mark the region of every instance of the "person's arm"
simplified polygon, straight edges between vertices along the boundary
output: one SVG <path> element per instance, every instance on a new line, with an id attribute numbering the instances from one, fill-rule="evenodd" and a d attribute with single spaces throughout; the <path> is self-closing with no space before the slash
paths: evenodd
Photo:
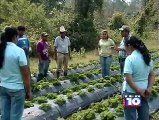
<path id="1" fill-rule="evenodd" d="M 150 64 L 151 70 L 150 71 L 152 72 L 149 73 L 148 80 L 148 85 L 146 91 L 146 96 L 149 96 L 151 94 L 153 83 L 154 85 L 155 78 L 155 74 L 153 70 L 153 64 L 151 60 Z"/>
<path id="2" fill-rule="evenodd" d="M 124 76 L 127 83 L 135 92 L 144 97 L 145 97 L 145 90 L 141 89 L 134 83 L 132 79 L 132 75 L 127 73 L 125 73 Z"/>
<path id="3" fill-rule="evenodd" d="M 152 73 L 151 71 L 148 77 L 148 85 L 147 90 L 148 88 L 151 92 L 152 88 L 153 84 L 154 84 L 155 78 L 155 74 L 152 70 Z"/>
<path id="4" fill-rule="evenodd" d="M 30 71 L 28 66 L 27 63 L 26 54 L 25 56 L 24 50 L 21 50 L 20 54 L 19 55 L 19 63 L 20 69 L 22 76 L 22 78 L 23 80 L 26 93 L 26 98 L 29 100 L 33 99 L 32 98 L 31 90 L 30 83 Z"/>
<path id="5" fill-rule="evenodd" d="M 26 99 L 31 100 L 32 98 L 31 90 L 30 83 L 30 74 L 28 65 L 24 66 L 21 66 L 20 68 L 22 76 L 23 81 L 24 83 L 26 94 Z"/>

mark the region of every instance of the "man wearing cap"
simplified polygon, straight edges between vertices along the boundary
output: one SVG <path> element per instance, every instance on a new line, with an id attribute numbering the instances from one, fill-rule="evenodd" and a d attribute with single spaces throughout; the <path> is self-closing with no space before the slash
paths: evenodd
<path id="1" fill-rule="evenodd" d="M 119 50 L 119 60 L 120 66 L 121 74 L 123 74 L 123 70 L 126 57 L 127 57 L 127 52 L 126 54 L 125 48 L 124 41 L 129 39 L 130 35 L 129 36 L 130 30 L 129 26 L 125 25 L 124 25 L 120 28 L 118 29 L 121 31 L 121 35 L 123 38 L 119 46 L 120 47 L 115 48 L 118 52 Z"/>
<path id="2" fill-rule="evenodd" d="M 68 65 L 68 61 L 70 56 L 70 41 L 68 37 L 66 35 L 66 31 L 63 25 L 62 27 L 61 25 L 60 30 L 60 36 L 56 37 L 55 41 L 54 42 L 55 59 L 57 62 L 57 69 L 56 74 L 57 72 L 57 78 L 59 77 L 60 73 L 60 72 L 62 69 L 63 66 L 64 68 L 64 76 L 67 76 Z"/>
<path id="3" fill-rule="evenodd" d="M 44 31 L 41 35 L 41 38 L 38 42 L 36 48 L 37 46 L 37 53 L 39 60 L 39 67 L 38 65 L 39 69 L 39 72 L 37 81 L 41 80 L 42 79 L 47 76 L 47 74 L 49 66 L 50 61 L 48 51 L 48 44 L 47 40 L 48 38 L 48 34 L 45 32 Z"/>

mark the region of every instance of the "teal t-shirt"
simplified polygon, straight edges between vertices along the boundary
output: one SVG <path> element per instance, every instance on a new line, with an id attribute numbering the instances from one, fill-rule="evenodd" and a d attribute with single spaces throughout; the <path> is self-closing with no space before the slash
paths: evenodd
<path id="1" fill-rule="evenodd" d="M 0 86 L 2 86 L 9 89 L 16 89 L 14 90 L 24 89 L 24 86 L 22 77 L 20 69 L 20 66 L 25 66 L 27 65 L 27 61 L 26 56 L 24 50 L 20 48 L 15 44 L 11 42 L 7 42 L 7 46 L 5 52 L 5 57 L 3 66 L 0 70 Z"/>
<path id="2" fill-rule="evenodd" d="M 140 88 L 142 89 L 146 89 L 148 84 L 148 78 L 149 74 L 153 69 L 153 62 L 151 61 L 149 66 L 146 65 L 143 59 L 143 57 L 141 53 L 137 50 L 134 50 L 131 55 L 128 56 L 125 61 L 124 69 L 124 73 L 127 73 L 132 75 L 132 79 L 135 84 Z M 124 89 L 128 92 L 132 93 L 136 93 L 126 82 L 125 80 L 124 84 L 125 82 L 125 88 L 122 89 Z"/>

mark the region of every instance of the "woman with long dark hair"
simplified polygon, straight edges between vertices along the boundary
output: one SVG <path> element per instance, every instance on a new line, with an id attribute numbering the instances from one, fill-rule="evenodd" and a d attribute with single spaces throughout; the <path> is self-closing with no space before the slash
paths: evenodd
<path id="1" fill-rule="evenodd" d="M 147 98 L 150 95 L 151 91 L 154 81 L 155 76 L 154 75 L 152 62 L 151 57 L 148 50 L 143 42 L 136 37 L 135 36 L 131 36 L 128 40 L 125 41 L 125 45 L 126 51 L 129 55 L 126 59 L 124 69 L 124 78 L 125 80 L 123 86 L 123 96 L 128 95 L 140 95 L 141 97 L 141 106 L 137 108 L 124 108 L 125 115 L 125 119 L 127 120 L 149 120 L 149 108 Z M 137 112 L 138 114 L 137 116 L 136 114 Z M 138 115 L 138 119 L 137 118 Z"/>
<path id="2" fill-rule="evenodd" d="M 27 61 L 24 50 L 20 48 L 16 45 L 17 37 L 18 33 L 16 28 L 12 27 L 7 27 L 3 33 L 1 34 L 0 47 L 0 85 L 1 111 L 1 119 L 4 120 L 21 120 L 22 114 L 23 114 L 25 97 L 27 96 L 28 99 L 31 100 L 31 96 L 30 79 L 29 69 L 28 68 Z"/>

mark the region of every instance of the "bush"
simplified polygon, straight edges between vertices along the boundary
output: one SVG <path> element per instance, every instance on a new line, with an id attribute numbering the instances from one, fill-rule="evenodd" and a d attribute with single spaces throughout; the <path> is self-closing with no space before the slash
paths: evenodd
<path id="1" fill-rule="evenodd" d="M 119 29 L 123 24 L 127 24 L 125 23 L 124 14 L 119 12 L 115 12 L 112 17 L 110 23 L 110 28 L 114 30 Z"/>

